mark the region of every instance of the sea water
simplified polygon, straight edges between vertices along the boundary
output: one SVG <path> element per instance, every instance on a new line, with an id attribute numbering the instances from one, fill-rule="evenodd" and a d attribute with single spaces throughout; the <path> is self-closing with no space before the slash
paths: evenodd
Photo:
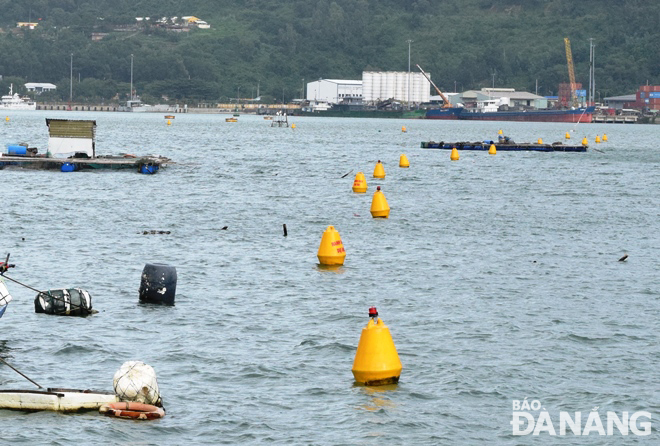
<path id="1" fill-rule="evenodd" d="M 14 299 L 0 321 L 0 356 L 42 386 L 111 390 L 113 373 L 127 360 L 142 360 L 155 369 L 167 414 L 161 421 L 141 422 L 111 419 L 92 412 L 73 415 L 0 411 L 3 444 L 137 444 L 146 445 L 279 443 L 288 444 L 546 444 L 630 444 L 658 440 L 659 323 L 660 159 L 658 126 L 645 125 L 477 122 L 289 117 L 296 128 L 274 128 L 259 116 L 240 116 L 237 123 L 226 123 L 223 115 L 178 114 L 169 127 L 161 114 L 16 111 L 0 127 L 1 145 L 23 142 L 47 152 L 46 118 L 93 119 L 97 121 L 97 154 L 160 154 L 175 162 L 155 175 L 142 175 L 132 170 L 79 172 L 39 171 L 10 167 L 0 170 L 3 229 L 0 238 L 0 257 L 11 252 L 11 277 L 38 289 L 80 287 L 91 292 L 97 314 L 83 319 L 34 314 L 34 291 L 6 281 Z M 594 409 L 601 414 L 646 411 L 653 415 L 651 436 L 613 434 L 513 436 L 512 417 L 515 401 L 536 401 L 556 419 L 561 411 L 582 412 L 582 425 Z M 359 336 L 373 304 L 389 327 L 404 367 L 399 385 L 379 388 L 354 385 L 351 368 Z M 420 149 L 420 141 L 475 141 L 496 139 L 498 130 L 517 142 L 562 141 L 567 130 L 577 145 L 586 136 L 591 143 L 588 153 L 462 152 L 460 161 L 450 162 L 448 151 Z M 179 273 L 175 307 L 138 304 L 140 273 L 147 262 L 174 265 Z M 340 232 L 347 254 L 343 268 L 320 269 L 316 255 L 323 232 L 331 224 Z M 373 219 L 368 211 L 375 188 L 380 185 L 391 207 L 390 219 Z M 0 366 L 0 389 L 37 388 L 7 367 Z M 356 172 L 364 171 L 369 188 L 365 195 L 350 190 Z M 377 160 L 385 165 L 386 179 L 371 178 Z M 410 159 L 410 169 L 397 167 L 402 152 Z M 594 138 L 605 133 L 609 140 L 596 146 Z"/>

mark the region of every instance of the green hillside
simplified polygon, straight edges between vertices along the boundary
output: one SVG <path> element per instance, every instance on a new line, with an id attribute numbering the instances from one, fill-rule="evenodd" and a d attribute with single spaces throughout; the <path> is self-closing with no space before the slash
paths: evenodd
<path id="1" fill-rule="evenodd" d="M 133 79 L 137 93 L 150 102 L 163 102 L 162 95 L 173 101 L 212 102 L 257 96 L 257 89 L 264 100 L 289 100 L 300 97 L 304 82 L 320 78 L 360 79 L 363 70 L 408 70 L 408 39 L 412 39 L 411 50 L 412 68 L 418 62 L 444 91 L 464 90 L 494 85 L 535 92 L 538 81 L 538 94 L 556 96 L 559 82 L 569 82 L 563 38 L 571 39 L 577 81 L 587 87 L 589 66 L 589 38 L 593 38 L 596 46 L 596 97 L 633 93 L 642 84 L 660 84 L 660 32 L 660 3 L 637 0 L 457 0 L 284 0 L 194 0 L 190 1 L 156 0 L 0 0 L 1 89 L 4 93 L 9 83 L 50 82 L 59 85 L 52 98 L 68 99 L 71 61 L 73 57 L 74 101 L 109 101 L 118 94 L 121 100 L 129 94 L 131 53 L 134 57 Z M 185 33 L 156 26 L 156 19 L 194 15 L 211 25 L 211 29 L 193 29 Z M 16 28 L 17 22 L 37 22 L 34 30 Z M 102 40 L 92 41 L 92 33 L 108 33 Z M 136 28 L 136 17 L 151 17 Z"/>

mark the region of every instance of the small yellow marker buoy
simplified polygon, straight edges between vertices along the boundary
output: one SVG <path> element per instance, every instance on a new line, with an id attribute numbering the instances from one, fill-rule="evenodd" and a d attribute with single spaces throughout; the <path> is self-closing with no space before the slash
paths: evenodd
<path id="1" fill-rule="evenodd" d="M 8 122 L 9 120 L 10 122 L 10 120 L 9 116 L 6 116 L 5 120 Z"/>
<path id="2" fill-rule="evenodd" d="M 295 123 L 292 123 L 291 126 L 292 129 L 295 129 L 296 127 Z"/>
<path id="3" fill-rule="evenodd" d="M 352 189 L 354 193 L 366 193 L 368 187 L 367 184 L 364 174 L 362 172 L 358 172 L 355 177 Z"/>
<path id="4" fill-rule="evenodd" d="M 458 161 L 460 157 L 460 156 L 457 149 L 456 148 L 452 148 L 450 156 L 450 160 L 453 161 Z"/>
<path id="5" fill-rule="evenodd" d="M 393 384 L 398 383 L 402 369 L 402 365 L 388 327 L 384 323 L 378 316 L 377 308 L 372 306 L 369 310 L 370 319 L 366 327 L 362 329 L 352 369 L 355 381 L 370 386 Z"/>
<path id="6" fill-rule="evenodd" d="M 373 218 L 389 218 L 390 208 L 385 197 L 379 185 L 376 192 L 373 197 L 370 211 Z"/>
<path id="7" fill-rule="evenodd" d="M 588 145 L 588 141 L 586 137 L 585 136 L 582 140 L 582 144 L 583 146 L 587 146 Z"/>
<path id="8" fill-rule="evenodd" d="M 402 126 L 402 132 L 405 133 L 407 132 L 407 130 L 405 126 Z"/>
<path id="9" fill-rule="evenodd" d="M 322 236 L 319 249 L 317 255 L 319 262 L 323 265 L 343 265 L 346 255 L 346 253 L 339 233 L 332 225 L 327 227 Z"/>
<path id="10" fill-rule="evenodd" d="M 607 140 L 607 136 L 604 132 L 602 140 L 604 142 L 608 141 Z"/>
<path id="11" fill-rule="evenodd" d="M 170 126 L 171 124 L 171 120 L 168 119 L 167 121 L 167 125 Z"/>
<path id="12" fill-rule="evenodd" d="M 568 132 L 566 132 L 565 137 L 565 139 L 568 139 L 566 140 L 570 139 L 570 133 Z"/>
<path id="13" fill-rule="evenodd" d="M 537 144 L 543 144 L 542 138 L 538 138 Z"/>
<path id="14" fill-rule="evenodd" d="M 401 154 L 400 157 L 399 167 L 403 168 L 407 168 L 411 166 L 410 165 L 409 160 L 408 160 L 406 155 L 405 154 Z"/>
<path id="15" fill-rule="evenodd" d="M 491 155 L 496 155 L 497 151 L 496 152 L 496 148 L 494 144 L 491 144 L 488 152 L 490 156 Z"/>
<path id="16" fill-rule="evenodd" d="M 498 135 L 503 135 L 503 131 L 501 129 L 498 131 Z"/>
<path id="17" fill-rule="evenodd" d="M 375 167 L 373 175 L 374 178 L 385 178 L 385 172 L 384 167 L 380 160 L 379 159 Z"/>
<path id="18" fill-rule="evenodd" d="M 595 143 L 600 143 L 601 141 L 600 137 L 598 134 L 595 139 Z"/>

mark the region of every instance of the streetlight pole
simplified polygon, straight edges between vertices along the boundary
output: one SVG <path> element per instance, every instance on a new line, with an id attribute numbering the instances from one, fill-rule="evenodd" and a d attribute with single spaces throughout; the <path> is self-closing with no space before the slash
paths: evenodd
<path id="1" fill-rule="evenodd" d="M 134 56 L 135 55 L 131 54 L 131 63 L 130 82 L 130 99 L 132 102 L 133 98 L 133 62 Z"/>
<path id="2" fill-rule="evenodd" d="M 305 87 L 304 78 L 302 78 L 302 84 L 301 97 L 301 101 L 304 101 L 305 99 Z"/>
<path id="3" fill-rule="evenodd" d="M 412 40 L 408 39 L 407 41 L 408 45 L 408 96 L 407 94 L 408 109 L 410 109 L 410 73 L 411 75 L 410 70 L 411 59 L 410 55 L 411 51 L 411 46 Z"/>

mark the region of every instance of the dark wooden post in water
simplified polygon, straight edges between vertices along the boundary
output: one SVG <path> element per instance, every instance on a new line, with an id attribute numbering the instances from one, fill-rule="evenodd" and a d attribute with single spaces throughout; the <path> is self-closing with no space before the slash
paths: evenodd
<path id="1" fill-rule="evenodd" d="M 285 237 L 289 234 L 287 234 L 287 229 L 286 224 L 283 224 L 283 234 Z"/>

